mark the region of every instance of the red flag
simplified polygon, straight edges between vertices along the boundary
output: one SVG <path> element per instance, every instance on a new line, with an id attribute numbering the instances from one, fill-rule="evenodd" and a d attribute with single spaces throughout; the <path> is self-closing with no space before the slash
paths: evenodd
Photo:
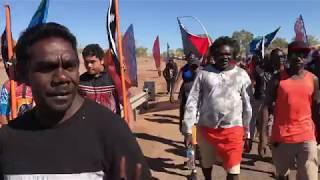
<path id="1" fill-rule="evenodd" d="M 117 72 L 116 67 L 113 60 L 114 56 L 113 57 L 112 52 L 110 48 L 106 53 L 104 58 L 104 62 L 107 68 L 106 69 L 108 73 L 111 77 L 115 84 L 115 85 L 117 92 L 122 92 L 121 80 L 119 74 Z M 126 73 L 125 80 L 126 84 L 126 88 L 130 87 L 130 80 Z M 118 93 L 119 99 L 122 105 L 123 100 L 122 93 Z"/>
<path id="2" fill-rule="evenodd" d="M 197 55 L 196 56 L 200 58 L 204 56 L 206 53 L 209 46 L 209 41 L 207 37 L 203 37 L 201 36 L 195 35 L 187 31 L 181 23 L 179 19 L 178 18 L 178 22 L 180 29 L 182 38 L 184 53 L 187 57 L 190 53 Z"/>
<path id="3" fill-rule="evenodd" d="M 158 35 L 155 41 L 154 40 L 153 51 L 153 55 L 155 62 L 156 67 L 159 71 L 160 69 L 160 48 L 159 37 Z"/>
<path id="4" fill-rule="evenodd" d="M 295 40 L 298 41 L 302 41 L 307 43 L 308 45 L 308 41 L 306 31 L 302 17 L 302 15 L 300 15 L 297 19 L 295 23 L 294 28 L 296 35 Z"/>

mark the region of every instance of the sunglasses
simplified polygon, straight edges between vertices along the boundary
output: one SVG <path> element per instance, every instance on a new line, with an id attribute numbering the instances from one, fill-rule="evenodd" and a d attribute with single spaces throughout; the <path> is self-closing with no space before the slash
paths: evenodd
<path id="1" fill-rule="evenodd" d="M 297 57 L 302 58 L 307 58 L 308 54 L 309 53 L 301 52 L 293 52 L 290 54 L 291 58 L 299 58 Z"/>

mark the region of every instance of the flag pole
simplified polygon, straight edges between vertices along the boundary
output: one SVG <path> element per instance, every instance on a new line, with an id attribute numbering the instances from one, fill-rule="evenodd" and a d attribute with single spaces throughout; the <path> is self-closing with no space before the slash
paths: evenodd
<path id="1" fill-rule="evenodd" d="M 265 53 L 265 36 L 263 36 L 262 43 L 262 48 L 261 52 L 262 60 L 264 59 Z"/>
<path id="2" fill-rule="evenodd" d="M 13 61 L 13 49 L 11 27 L 11 21 L 10 8 L 8 4 L 5 4 L 6 25 L 6 35 L 8 50 L 8 57 L 9 61 L 12 61 Z M 9 76 L 10 81 L 10 85 L 11 105 L 11 118 L 13 119 L 17 117 L 17 113 L 16 96 L 16 90 L 14 74 L 14 66 L 13 62 L 9 69 L 10 77 Z"/>
<path id="3" fill-rule="evenodd" d="M 304 32 L 305 30 L 305 35 L 306 37 L 305 36 L 307 44 L 309 45 L 308 37 L 304 23 L 301 13 L 300 16 L 303 26 Z"/>
<path id="4" fill-rule="evenodd" d="M 123 59 L 122 40 L 120 28 L 120 20 L 119 9 L 119 5 L 118 0 L 115 0 L 115 9 L 116 23 L 117 37 L 118 45 L 118 49 L 120 68 L 121 82 L 122 88 L 123 104 L 124 118 L 129 124 L 128 109 L 127 100 L 127 96 L 125 84 L 125 68 Z"/>
<path id="5" fill-rule="evenodd" d="M 210 47 L 212 43 L 209 37 L 209 35 L 206 29 L 199 19 L 197 17 L 191 16 L 181 16 L 176 18 L 179 18 L 177 19 L 182 18 L 192 18 L 196 20 L 200 25 L 204 31 L 207 37 L 209 44 Z"/>
<path id="6" fill-rule="evenodd" d="M 167 61 L 169 58 L 169 44 L 167 42 Z"/>

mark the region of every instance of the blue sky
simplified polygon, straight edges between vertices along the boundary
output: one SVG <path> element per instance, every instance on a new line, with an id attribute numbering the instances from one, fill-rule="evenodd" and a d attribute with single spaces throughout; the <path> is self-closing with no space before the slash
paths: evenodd
<path id="1" fill-rule="evenodd" d="M 294 34 L 293 26 L 297 17 L 302 14 L 305 22 L 307 33 L 314 35 L 320 39 L 320 0 L 120 0 L 121 29 L 123 33 L 130 24 L 134 24 L 134 30 L 137 47 L 142 46 L 152 49 L 154 39 L 159 35 L 160 39 L 161 50 L 165 51 L 167 41 L 172 49 L 182 47 L 180 31 L 175 17 L 188 15 L 195 16 L 201 21 L 214 39 L 220 36 L 225 35 L 231 36 L 233 31 L 245 29 L 251 32 L 256 36 L 263 35 L 272 31 L 281 26 L 278 37 L 283 37 L 290 41 Z M 98 43 L 104 47 L 108 47 L 105 24 L 106 18 L 106 13 L 109 2 L 108 0 L 50 0 L 48 17 L 48 21 L 54 21 L 66 25 L 76 36 L 80 46 L 84 46 L 89 43 Z M 13 38 L 17 39 L 19 35 L 27 26 L 40 1 L 41 0 L 5 0 L 11 5 Z M 194 33 L 203 33 L 199 25 L 192 20 L 185 19 L 183 22 L 190 31 Z M 5 23 L 5 18 L 3 6 L 0 7 L 0 30 L 4 29 Z"/>

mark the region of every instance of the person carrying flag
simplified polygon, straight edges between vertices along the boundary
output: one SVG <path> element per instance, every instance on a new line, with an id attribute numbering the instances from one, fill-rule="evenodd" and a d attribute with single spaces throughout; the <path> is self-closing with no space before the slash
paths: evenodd
<path id="1" fill-rule="evenodd" d="M 316 130 L 319 130 L 319 105 L 320 101 L 319 90 L 319 81 L 317 77 L 308 71 L 304 70 L 304 66 L 306 58 L 310 50 L 309 46 L 304 41 L 294 41 L 288 45 L 288 61 L 289 67 L 272 78 L 267 88 L 265 104 L 263 108 L 263 121 L 262 136 L 259 146 L 259 154 L 264 157 L 267 144 L 266 127 L 270 114 L 269 109 L 274 109 L 274 120 L 270 140 L 273 160 L 276 170 L 277 179 L 282 180 L 288 180 L 290 167 L 296 163 L 297 167 L 297 180 L 313 180 L 318 179 L 318 175 Z"/>
<path id="2" fill-rule="evenodd" d="M 105 68 L 108 65 L 105 65 L 104 56 L 105 54 L 102 48 L 97 44 L 88 44 L 83 50 L 82 54 L 87 72 L 83 73 L 80 77 L 79 90 L 81 95 L 94 101 L 106 107 L 116 114 L 120 114 L 120 107 L 118 93 L 115 86 L 114 82 L 112 78 L 108 73 Z"/>
<path id="3" fill-rule="evenodd" d="M 199 119 L 197 126 L 197 141 L 201 157 L 201 162 L 202 170 L 206 180 L 211 180 L 212 166 L 218 156 L 222 159 L 224 167 L 227 172 L 227 180 L 234 180 L 239 179 L 240 170 L 240 166 L 245 138 L 250 138 L 250 122 L 252 114 L 252 110 L 250 102 L 250 98 L 252 95 L 252 88 L 250 79 L 247 73 L 242 69 L 229 63 L 230 60 L 236 57 L 238 43 L 230 37 L 220 37 L 214 42 L 210 48 L 210 55 L 214 57 L 215 63 L 205 66 L 203 70 L 200 70 L 195 80 L 187 100 L 183 122 L 182 130 L 185 135 L 185 142 L 187 147 L 192 142 L 192 128 L 197 120 Z M 249 141 L 245 141 L 246 146 Z M 196 116 L 199 111 L 199 117 Z"/>

